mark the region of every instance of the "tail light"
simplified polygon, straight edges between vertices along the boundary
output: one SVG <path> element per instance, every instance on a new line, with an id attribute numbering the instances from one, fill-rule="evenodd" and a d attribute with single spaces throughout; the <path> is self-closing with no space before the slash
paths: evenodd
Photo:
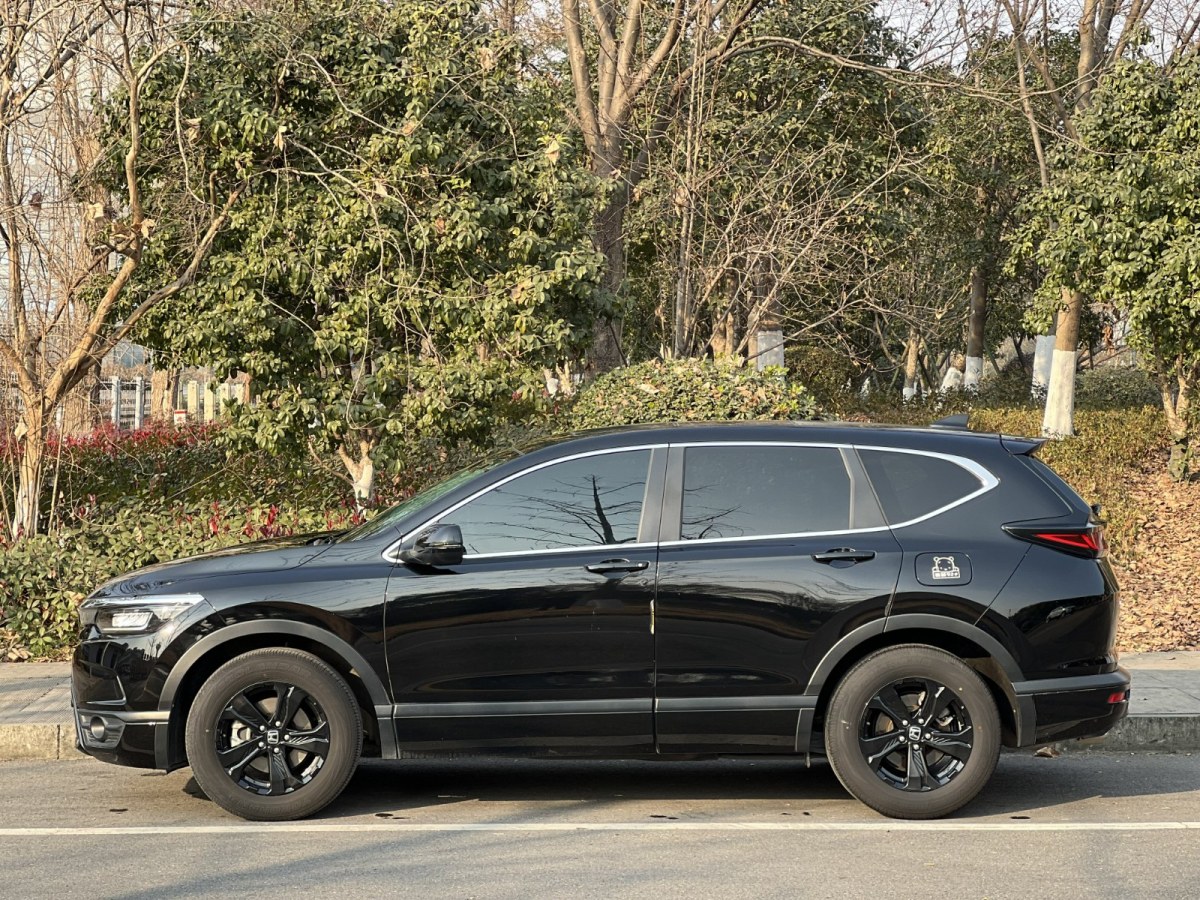
<path id="1" fill-rule="evenodd" d="M 1043 527 L 1005 526 L 1005 530 L 1017 538 L 1046 546 L 1076 555 L 1091 558 L 1101 558 L 1107 554 L 1107 548 L 1104 538 L 1104 529 L 1101 523 L 1093 521 L 1082 527 Z"/>

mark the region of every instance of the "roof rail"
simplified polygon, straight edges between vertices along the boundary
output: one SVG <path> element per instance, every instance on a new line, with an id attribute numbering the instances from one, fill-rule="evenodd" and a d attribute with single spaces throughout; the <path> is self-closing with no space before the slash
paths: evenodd
<path id="1" fill-rule="evenodd" d="M 950 430 L 968 430 L 968 413 L 961 413 L 944 417 L 932 423 L 931 427 L 934 428 Z"/>

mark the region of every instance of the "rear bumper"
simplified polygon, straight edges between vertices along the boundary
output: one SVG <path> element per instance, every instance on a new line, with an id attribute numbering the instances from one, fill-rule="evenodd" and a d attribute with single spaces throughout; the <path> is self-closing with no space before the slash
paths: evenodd
<path id="1" fill-rule="evenodd" d="M 1128 714 L 1131 679 L 1127 670 L 1119 667 L 1110 673 L 1016 683 L 1014 688 L 1025 726 L 1021 730 L 1020 746 L 1034 746 L 1060 740 L 1102 736 Z"/>

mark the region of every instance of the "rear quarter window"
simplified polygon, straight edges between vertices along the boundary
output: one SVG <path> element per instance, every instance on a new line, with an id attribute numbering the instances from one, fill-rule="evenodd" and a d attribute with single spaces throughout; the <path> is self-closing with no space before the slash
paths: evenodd
<path id="1" fill-rule="evenodd" d="M 1080 511 L 1090 511 L 1088 503 L 1047 464 L 1035 456 L 1021 457 L 1028 467 L 1044 481 L 1052 487 L 1059 496 L 1068 506 Z"/>
<path id="2" fill-rule="evenodd" d="M 980 489 L 984 485 L 977 476 L 959 464 L 946 459 L 922 454 L 880 450 L 859 450 L 859 455 L 870 478 L 888 523 L 893 525 L 917 519 L 957 502 Z"/>

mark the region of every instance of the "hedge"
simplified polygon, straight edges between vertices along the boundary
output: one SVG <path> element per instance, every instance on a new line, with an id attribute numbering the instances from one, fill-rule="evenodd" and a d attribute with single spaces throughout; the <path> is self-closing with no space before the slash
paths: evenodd
<path id="1" fill-rule="evenodd" d="M 651 361 L 618 369 L 599 378 L 578 395 L 570 411 L 566 424 L 574 430 L 631 424 L 723 420 L 784 419 L 810 419 L 818 416 L 819 409 L 812 395 L 799 384 L 787 381 L 783 369 L 769 368 L 762 371 L 731 365 L 689 359 L 676 361 Z"/>

